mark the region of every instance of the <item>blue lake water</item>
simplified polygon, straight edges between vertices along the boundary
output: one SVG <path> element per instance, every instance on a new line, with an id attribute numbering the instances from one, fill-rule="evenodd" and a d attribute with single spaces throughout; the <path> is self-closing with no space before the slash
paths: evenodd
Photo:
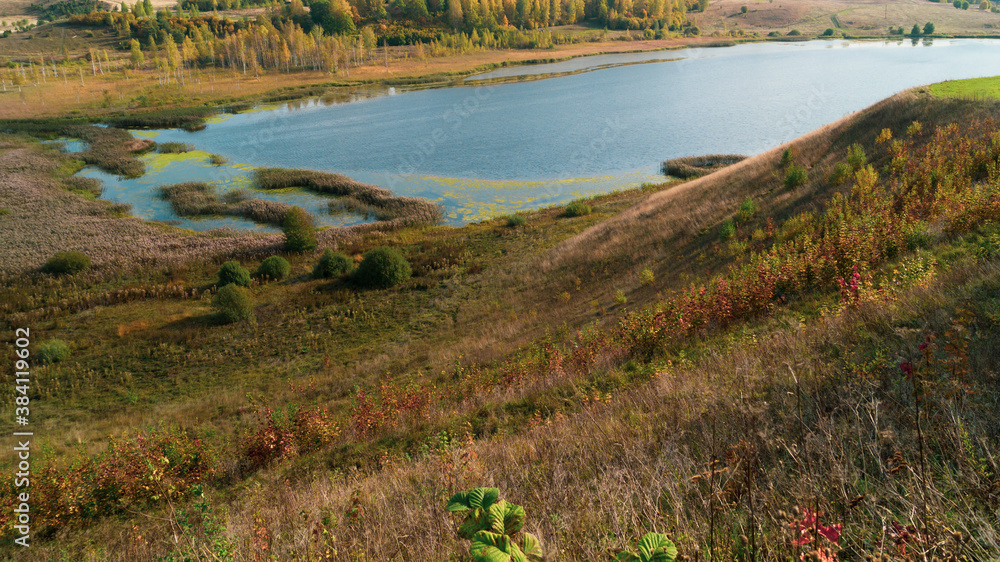
<path id="1" fill-rule="evenodd" d="M 736 46 L 588 57 L 552 64 L 506 68 L 469 78 L 465 87 L 399 92 L 390 88 L 343 103 L 312 99 L 216 118 L 202 131 L 167 130 L 146 132 L 158 142 L 186 142 L 205 152 L 223 155 L 236 165 L 219 168 L 172 162 L 127 185 L 97 171 L 84 172 L 104 179 L 107 199 L 125 200 L 138 182 L 150 186 L 204 178 L 225 185 L 244 184 L 247 166 L 279 166 L 333 171 L 388 188 L 400 195 L 423 197 L 442 204 L 449 224 L 461 224 L 515 211 L 563 203 L 572 199 L 660 180 L 658 164 L 668 158 L 709 153 L 757 154 L 907 88 L 940 81 L 1000 74 L 1000 40 L 937 40 L 929 41 L 825 41 L 745 44 Z M 308 193 L 275 194 L 275 199 L 294 198 L 312 210 L 324 208 L 326 200 Z M 491 85 L 494 79 L 570 72 L 574 75 Z M 324 224 L 346 224 L 359 218 L 327 217 Z M 215 227 L 212 221 L 181 221 L 192 228 Z M 131 200 L 138 215 L 145 213 L 139 194 Z M 227 219 L 235 225 L 253 226 L 239 219 Z M 162 209 L 146 213 L 162 220 Z"/>

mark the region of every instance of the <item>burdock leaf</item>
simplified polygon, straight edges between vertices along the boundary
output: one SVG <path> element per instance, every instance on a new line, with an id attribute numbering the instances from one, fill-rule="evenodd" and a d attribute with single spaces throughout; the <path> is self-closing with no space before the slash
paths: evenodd
<path id="1" fill-rule="evenodd" d="M 526 562 L 526 558 L 517 545 L 513 544 L 508 536 L 487 531 L 480 531 L 472 538 L 470 549 L 473 559 L 477 562 Z"/>
<path id="2" fill-rule="evenodd" d="M 518 545 L 524 554 L 527 560 L 534 562 L 538 562 L 544 559 L 543 552 L 539 541 L 532 533 L 524 533 L 521 537 Z"/>
<path id="3" fill-rule="evenodd" d="M 641 538 L 638 545 L 641 560 L 652 562 L 674 562 L 678 553 L 676 548 L 672 542 L 664 535 L 657 533 L 648 533 Z"/>

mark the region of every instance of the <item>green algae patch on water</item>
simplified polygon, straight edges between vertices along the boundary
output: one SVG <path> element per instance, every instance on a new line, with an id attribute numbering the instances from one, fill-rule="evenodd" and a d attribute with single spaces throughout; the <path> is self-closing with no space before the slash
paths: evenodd
<path id="1" fill-rule="evenodd" d="M 632 172 L 619 175 L 610 175 L 585 178 L 567 178 L 536 180 L 493 180 L 439 177 L 435 176 L 416 176 L 409 179 L 419 187 L 436 193 L 440 197 L 429 199 L 442 205 L 449 223 L 457 225 L 473 222 L 479 222 L 515 212 L 563 204 L 574 199 L 634 188 L 646 183 L 662 183 L 663 176 L 645 172 Z"/>

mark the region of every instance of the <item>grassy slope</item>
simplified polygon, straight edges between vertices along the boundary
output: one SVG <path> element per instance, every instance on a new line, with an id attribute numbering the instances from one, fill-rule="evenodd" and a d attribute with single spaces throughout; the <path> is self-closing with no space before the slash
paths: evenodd
<path id="1" fill-rule="evenodd" d="M 795 190 L 779 189 L 778 149 L 701 179 L 649 195 L 638 192 L 597 198 L 593 216 L 559 219 L 557 209 L 533 213 L 524 227 L 509 228 L 498 222 L 362 237 L 341 246 L 352 255 L 384 242 L 403 247 L 420 274 L 401 289 L 359 292 L 342 282 L 309 281 L 306 275 L 315 256 L 292 257 L 293 279 L 252 289 L 258 305 L 256 325 L 214 326 L 206 300 L 148 298 L 73 314 L 44 313 L 30 323 L 40 336 L 66 339 L 75 353 L 68 363 L 38 370 L 40 434 L 61 456 L 76 446 L 100 451 L 105 435 L 165 420 L 184 424 L 220 446 L 256 423 L 248 393 L 280 410 L 290 403 L 324 405 L 343 415 L 351 410 L 355 384 L 370 384 L 384 376 L 417 382 L 443 393 L 424 418 L 403 419 L 374 440 L 356 440 L 347 421 L 341 443 L 210 492 L 243 560 L 261 548 L 250 537 L 263 533 L 278 558 L 330 548 L 379 554 L 377 558 L 446 559 L 460 547 L 441 508 L 448 491 L 489 483 L 529 509 L 529 527 L 540 534 L 555 559 L 592 559 L 624 547 L 647 527 L 668 531 L 689 555 L 712 544 L 725 559 L 735 555 L 747 534 L 771 553 L 787 552 L 787 517 L 778 511 L 815 502 L 846 528 L 843 546 L 854 553 L 894 548 L 890 537 L 871 534 L 884 524 L 922 522 L 921 509 L 947 514 L 931 522 L 948 547 L 974 556 L 998 545 L 982 515 L 996 500 L 995 422 L 995 307 L 1000 277 L 993 264 L 977 264 L 960 240 L 942 239 L 932 252 L 948 269 L 888 307 L 869 306 L 842 316 L 815 316 L 835 304 L 828 296 L 800 301 L 792 309 L 671 348 L 670 362 L 611 361 L 579 379 L 542 379 L 454 402 L 447 396 L 462 391 L 455 366 L 498 359 L 540 338 L 562 345 L 579 329 L 612 327 L 623 307 L 635 309 L 732 263 L 733 255 L 717 242 L 719 224 L 746 196 L 756 199 L 760 211 L 741 233 L 822 205 L 837 190 L 825 178 L 853 141 L 877 155 L 874 138 L 883 127 L 901 135 L 913 119 L 934 125 L 998 114 L 993 103 L 938 100 L 911 91 L 789 144 L 811 181 Z M 915 438 L 903 381 L 884 378 L 901 356 L 912 356 L 924 330 L 946 334 L 956 326 L 976 332 L 968 349 L 977 396 L 969 405 L 943 399 L 929 438 L 935 451 L 958 451 L 954 467 L 935 476 L 927 500 L 916 501 Z M 169 524 L 140 518 L 130 533 L 108 519 L 81 533 L 63 533 L 32 551 L 39 560 L 62 549 L 103 559 L 143 560 L 169 549 Z M 217 265 L 195 260 L 183 268 L 138 270 L 82 288 L 72 281 L 6 282 L 9 301 L 36 299 L 28 309 L 49 306 L 77 293 L 127 287 L 143 289 L 169 283 L 206 289 Z M 714 458 L 730 466 L 716 481 L 696 478 Z M 947 528 L 975 538 L 970 546 L 947 543 Z M 466 429 L 481 441 L 453 449 Z M 907 469 L 892 471 L 896 450 L 904 452 Z M 961 321 L 955 309 L 965 301 L 973 320 Z M 357 522 L 343 515 L 359 503 L 364 514 Z M 655 281 L 642 285 L 638 273 L 648 266 Z M 945 423 L 950 415 L 966 420 L 964 429 Z M 627 306 L 614 301 L 618 289 L 627 296 Z M 411 464 L 402 454 L 424 458 Z"/>

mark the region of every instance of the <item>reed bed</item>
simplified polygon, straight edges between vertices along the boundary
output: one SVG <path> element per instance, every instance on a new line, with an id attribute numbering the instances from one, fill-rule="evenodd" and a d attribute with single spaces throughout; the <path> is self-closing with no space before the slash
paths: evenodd
<path id="1" fill-rule="evenodd" d="M 311 191 L 339 196 L 337 200 L 330 202 L 329 207 L 331 213 L 352 212 L 368 217 L 373 217 L 379 220 L 381 229 L 424 224 L 434 224 L 440 221 L 443 215 L 438 205 L 418 198 L 394 196 L 390 191 L 373 185 L 361 183 L 341 174 L 295 169 L 266 168 L 255 171 L 253 184 L 257 189 L 280 189 L 292 187 L 300 187 Z"/>
<path id="2" fill-rule="evenodd" d="M 714 171 L 739 162 L 747 158 L 746 156 L 735 154 L 713 154 L 709 155 L 676 158 L 664 161 L 661 165 L 661 171 L 666 175 L 677 178 L 686 179 L 700 177 Z"/>
<path id="3" fill-rule="evenodd" d="M 264 224 L 281 225 L 284 217 L 291 206 L 284 203 L 260 199 L 250 199 L 247 191 L 239 190 L 228 193 L 220 198 L 214 185 L 203 182 L 187 182 L 160 187 L 160 196 L 171 203 L 174 212 L 181 216 L 227 215 L 243 217 Z"/>
<path id="4" fill-rule="evenodd" d="M 176 142 L 168 142 L 166 143 L 159 143 L 156 147 L 158 153 L 165 154 L 169 154 L 186 153 L 195 150 L 195 148 L 192 144 Z"/>

